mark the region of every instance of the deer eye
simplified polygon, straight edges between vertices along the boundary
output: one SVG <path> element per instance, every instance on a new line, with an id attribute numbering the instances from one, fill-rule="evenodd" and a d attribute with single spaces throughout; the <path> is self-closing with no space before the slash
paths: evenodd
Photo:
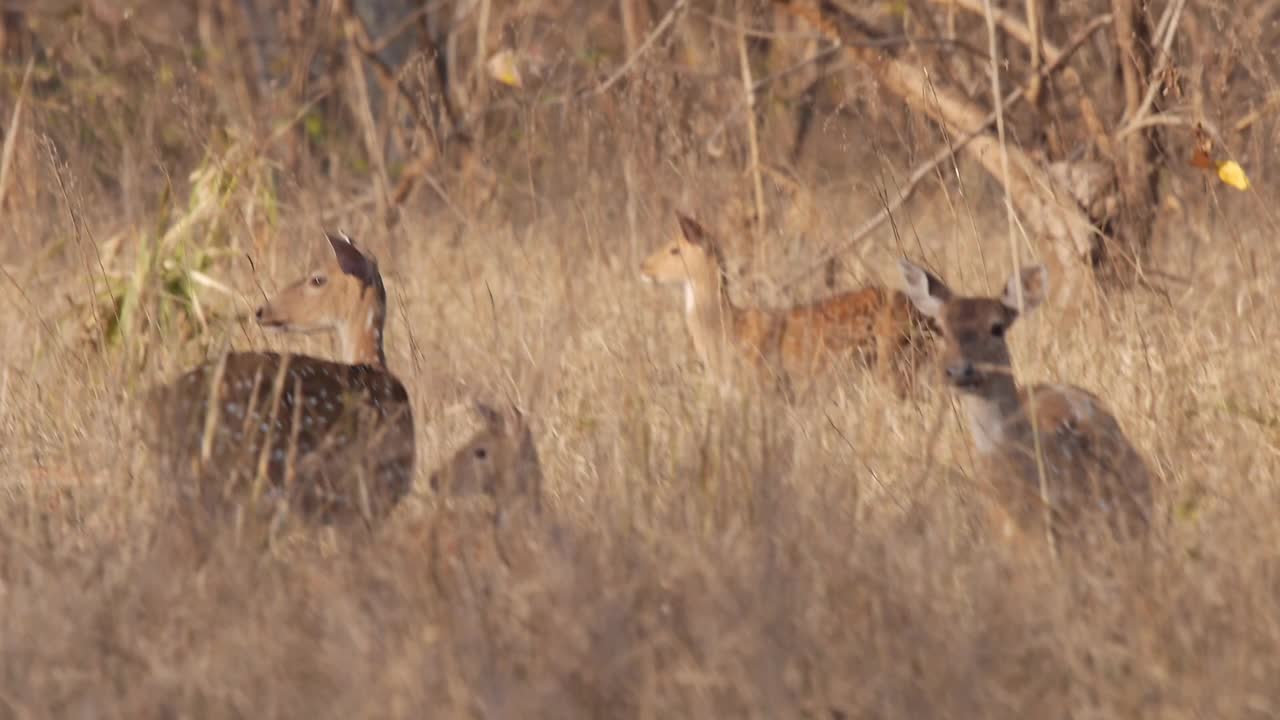
<path id="1" fill-rule="evenodd" d="M 319 274 L 313 275 L 310 279 L 310 284 L 315 287 L 323 287 L 327 282 L 327 276 Z"/>
<path id="2" fill-rule="evenodd" d="M 1004 336 L 1006 329 L 1005 325 L 997 322 L 992 325 L 990 330 L 992 337 L 1000 338 Z"/>
<path id="3" fill-rule="evenodd" d="M 480 447 L 474 450 L 473 454 L 476 459 L 483 460 L 487 458 L 488 454 L 486 448 Z"/>
<path id="4" fill-rule="evenodd" d="M 679 247 L 674 247 L 670 250 L 670 254 L 674 256 L 680 254 L 680 250 Z"/>

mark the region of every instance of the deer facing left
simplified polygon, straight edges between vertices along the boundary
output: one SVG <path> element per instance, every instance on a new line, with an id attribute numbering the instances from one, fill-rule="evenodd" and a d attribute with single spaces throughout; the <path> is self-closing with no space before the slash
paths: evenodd
<path id="1" fill-rule="evenodd" d="M 231 352 L 199 366 L 151 392 L 147 400 L 152 440 L 170 473 L 181 476 L 195 470 L 195 490 L 204 501 L 218 503 L 241 497 L 282 499 L 308 517 L 329 521 L 384 516 L 410 491 L 415 457 L 414 426 L 406 388 L 387 368 L 383 346 L 387 295 L 375 260 L 359 250 L 347 235 L 328 233 L 325 260 L 257 309 L 256 319 L 264 329 L 295 333 L 329 332 L 335 337 L 340 361 L 271 352 Z"/>
<path id="2" fill-rule="evenodd" d="M 900 396 L 905 396 L 919 366 L 929 358 L 934 330 L 931 319 L 919 313 L 902 292 L 874 285 L 786 308 L 739 306 L 730 299 L 728 274 L 720 241 L 693 218 L 677 212 L 679 233 L 644 259 L 640 269 L 644 280 L 661 285 L 678 285 L 684 288 L 686 325 L 696 351 L 707 370 L 726 385 L 742 380 L 743 371 L 777 377 L 783 387 L 813 378 L 837 361 L 853 357 L 860 358 Z"/>

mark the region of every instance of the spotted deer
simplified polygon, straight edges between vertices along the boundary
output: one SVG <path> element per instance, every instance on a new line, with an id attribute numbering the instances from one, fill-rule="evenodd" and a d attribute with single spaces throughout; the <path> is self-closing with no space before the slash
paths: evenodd
<path id="1" fill-rule="evenodd" d="M 1126 540 L 1146 536 L 1152 507 L 1151 479 L 1147 464 L 1125 435 L 1119 423 L 1095 394 L 1067 384 L 1018 385 L 1013 370 L 1006 332 L 1020 316 L 1042 304 L 1048 292 L 1048 273 L 1043 266 L 1026 267 L 1011 275 L 1001 297 L 959 297 L 934 276 L 905 259 L 899 262 L 908 296 L 920 311 L 935 320 L 943 338 L 938 362 L 947 383 L 959 395 L 982 478 L 989 484 L 998 508 L 1016 531 L 1034 541 L 1051 538 L 1058 544 L 1107 535 Z"/>
<path id="2" fill-rule="evenodd" d="M 170 474 L 196 478 L 194 490 L 205 502 L 220 502 L 239 497 L 283 499 L 306 516 L 328 522 L 354 518 L 373 519 L 388 513 L 410 490 L 415 457 L 414 427 L 408 396 L 402 383 L 387 369 L 382 336 L 386 313 L 386 292 L 375 260 L 363 254 L 345 234 L 329 234 L 325 262 L 256 309 L 257 323 L 267 330 L 295 333 L 329 332 L 335 337 L 340 361 L 271 352 L 231 352 L 188 371 L 174 381 L 153 390 L 147 399 L 153 439 Z"/>
<path id="3" fill-rule="evenodd" d="M 661 285 L 679 285 L 683 288 L 685 322 L 698 356 L 709 370 L 723 382 L 730 381 L 743 366 L 776 377 L 784 387 L 803 378 L 811 378 L 841 358 L 854 357 L 873 368 L 880 380 L 891 383 L 898 395 L 904 395 L 918 367 L 927 357 L 933 325 L 899 291 L 871 286 L 785 309 L 772 309 L 738 306 L 731 300 L 725 262 L 720 242 L 693 219 L 677 212 L 680 233 L 643 260 L 640 273 L 646 281 Z"/>

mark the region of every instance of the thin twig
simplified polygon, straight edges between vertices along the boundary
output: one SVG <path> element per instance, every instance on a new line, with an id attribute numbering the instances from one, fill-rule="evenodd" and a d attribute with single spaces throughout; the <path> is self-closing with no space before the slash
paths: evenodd
<path id="1" fill-rule="evenodd" d="M 786 40 L 805 41 L 824 38 L 823 34 L 816 32 L 767 30 L 753 27 L 744 27 L 743 32 L 748 36 L 754 38 L 776 40 Z M 711 25 L 727 30 L 737 32 L 735 23 L 720 17 L 708 11 L 694 8 L 689 11 L 702 17 Z"/>
<path id="2" fill-rule="evenodd" d="M 1198 123 L 1203 126 L 1206 132 L 1217 142 L 1221 145 L 1221 133 L 1207 120 L 1194 120 L 1179 113 L 1166 111 L 1158 114 L 1148 116 L 1139 121 L 1128 123 L 1113 135 L 1116 141 L 1149 127 L 1162 126 L 1180 126 L 1191 127 Z"/>
<path id="3" fill-rule="evenodd" d="M 652 45 L 656 40 L 674 21 L 677 15 L 686 5 L 688 0 L 678 0 L 664 16 L 657 26 L 646 38 L 637 50 L 611 75 L 602 83 L 581 92 L 580 96 L 585 97 L 604 93 L 628 72 L 634 64 Z"/>
<path id="4" fill-rule="evenodd" d="M 382 223 L 388 223 L 391 198 L 390 181 L 385 152 L 373 111 L 371 98 L 361 58 L 368 54 L 361 52 L 357 38 L 364 27 L 350 1 L 342 4 L 342 22 L 349 50 L 345 53 L 355 98 L 349 98 L 351 109 L 358 122 L 368 158 L 374 170 L 377 198 L 378 214 Z"/>
<path id="5" fill-rule="evenodd" d="M 820 253 L 819 258 L 792 277 L 781 284 L 781 289 L 787 289 L 807 277 L 827 263 L 831 257 L 840 254 L 869 235 L 892 216 L 913 194 L 918 184 L 926 177 L 932 174 L 939 165 L 979 134 L 975 132 L 964 138 L 954 145 L 943 145 L 927 160 L 915 168 L 904 185 L 899 190 L 896 197 L 884 204 L 878 212 L 859 226 L 848 239 L 824 252 Z"/>
<path id="6" fill-rule="evenodd" d="M 31 57 L 28 61 L 24 71 L 18 94 L 7 131 L 2 151 L 0 151 L 0 215 L 3 215 L 5 198 L 8 186 L 12 161 L 17 145 L 17 138 L 20 133 L 20 123 L 30 77 L 34 64 L 35 58 Z"/>
<path id="7" fill-rule="evenodd" d="M 382 59 L 378 54 L 377 42 L 372 39 L 368 28 L 362 17 L 357 13 L 353 13 L 347 20 L 352 31 L 352 38 L 354 46 L 379 76 L 382 82 L 392 87 L 413 110 L 419 125 L 425 133 L 435 136 L 435 130 L 427 110 L 420 101 L 419 97 L 409 91 L 400 78 L 400 74 Z"/>
<path id="8" fill-rule="evenodd" d="M 79 363 L 81 369 L 87 368 L 88 364 L 82 356 L 67 346 L 43 312 L 42 305 L 36 303 L 23 286 L 9 269 L 0 263 L 0 275 L 10 284 L 27 307 L 31 317 L 35 318 L 41 329 L 52 343 L 63 346 L 65 357 L 69 357 Z M 20 312 L 22 310 L 14 308 Z"/>
<path id="9" fill-rule="evenodd" d="M 64 174 L 64 166 L 53 140 L 48 134 L 43 134 L 43 140 L 47 156 L 72 226 L 73 233 L 88 283 L 88 299 L 99 338 L 106 341 L 106 326 L 99 314 L 94 275 L 84 251 L 85 237 L 89 231 L 85 225 L 82 213 L 78 213 L 72 202 Z M 93 242 L 94 251 L 101 280 L 112 301 L 112 320 L 116 323 L 120 322 L 117 298 L 111 291 L 108 274 L 103 263 L 97 243 Z"/>
<path id="10" fill-rule="evenodd" d="M 1031 50 L 1038 43 L 1044 61 L 1053 63 L 1063 52 L 1044 37 L 1040 27 L 1033 28 L 1018 18 L 998 8 L 993 8 L 992 12 L 1001 30 L 1009 36 L 1025 45 Z M 932 0 L 936 4 L 944 4 L 950 7 L 957 7 L 978 15 L 983 15 L 985 11 L 982 0 Z"/>
<path id="11" fill-rule="evenodd" d="M 445 0 L 437 0 L 434 2 L 426 3 L 408 13 L 392 28 L 381 36 L 372 41 L 369 50 L 375 53 L 380 53 L 388 47 L 420 20 L 428 14 L 434 12 L 445 5 Z"/>
<path id="12" fill-rule="evenodd" d="M 751 102 L 755 94 L 772 83 L 813 63 L 818 62 L 844 49 L 840 46 L 832 46 L 763 78 L 753 84 L 749 93 L 745 93 L 720 120 L 703 141 L 704 146 L 714 145 L 723 132 L 729 121 Z"/>
<path id="13" fill-rule="evenodd" d="M 752 93 L 757 93 L 780 79 L 851 47 L 870 48 L 885 48 L 908 44 L 931 44 L 944 45 L 965 51 L 986 60 L 986 53 L 965 43 L 943 38 L 909 38 L 905 35 L 896 37 L 860 42 L 856 44 L 848 43 L 837 44 L 819 51 L 811 56 L 802 59 L 755 82 L 752 88 Z M 703 146 L 714 146 L 730 120 L 747 106 L 748 97 L 744 96 L 738 100 L 707 135 L 703 142 Z"/>
<path id="14" fill-rule="evenodd" d="M 861 463 L 873 480 L 888 497 L 903 511 L 907 510 L 906 506 L 893 490 L 884 483 L 874 469 L 863 459 Z M 851 450 L 855 451 L 855 456 L 862 458 L 856 451 L 855 446 L 831 416 L 829 412 L 824 409 L 824 414 L 830 426 Z"/>
<path id="15" fill-rule="evenodd" d="M 639 19 L 637 17 L 635 0 L 619 0 L 619 10 L 626 53 L 630 55 L 635 53 L 641 43 L 637 41 Z"/>
<path id="16" fill-rule="evenodd" d="M 355 12 L 347 20 L 354 46 L 380 77 L 383 83 L 394 89 L 411 107 L 419 128 L 439 145 L 460 134 L 453 127 L 445 138 L 439 138 L 427 110 L 416 95 L 410 92 L 401 79 L 400 74 L 377 55 L 377 46 L 380 41 L 374 41 L 364 20 Z M 438 180 L 428 170 L 431 160 L 428 147 L 424 147 L 401 176 L 393 191 L 389 186 L 389 175 L 386 180 L 387 188 L 386 209 L 383 213 L 384 223 L 388 218 L 388 214 L 398 209 L 409 196 L 419 180 L 426 182 L 446 204 L 450 210 L 466 225 L 470 223 Z M 447 105 L 447 91 L 444 95 Z"/>
<path id="17" fill-rule="evenodd" d="M 1126 135 L 1133 131 L 1129 128 L 1143 122 L 1150 111 L 1157 93 L 1162 85 L 1160 78 L 1171 62 L 1171 46 L 1187 0 L 1174 0 L 1166 9 L 1158 24 L 1156 38 L 1160 45 L 1160 56 L 1148 82 L 1147 92 L 1136 113 L 1123 124 L 1116 136 Z M 1159 33 L 1164 32 L 1163 39 Z"/>
<path id="18" fill-rule="evenodd" d="M 750 157 L 750 172 L 752 177 L 756 210 L 755 226 L 762 232 L 766 223 L 766 214 L 762 179 L 760 169 L 760 161 L 757 124 L 752 76 L 746 44 L 746 36 L 744 32 L 743 11 L 740 5 L 736 13 L 738 31 L 736 38 L 744 93 L 748 108 L 748 141 Z"/>
<path id="19" fill-rule="evenodd" d="M 480 85 L 475 88 L 478 93 L 483 90 L 483 85 L 486 81 L 486 74 L 484 68 L 488 52 L 487 42 L 491 12 L 491 0 L 478 0 L 478 9 L 476 25 L 475 54 L 472 71 L 474 82 Z"/>
<path id="20" fill-rule="evenodd" d="M 1043 25 L 1039 7 L 1038 0 L 1026 0 L 1027 27 L 1030 33 L 1030 63 L 1032 76 L 1028 86 L 1027 94 L 1029 102 L 1033 105 L 1038 105 L 1042 86 L 1042 79 L 1038 72 L 1044 59 L 1044 42 L 1042 29 Z"/>
<path id="21" fill-rule="evenodd" d="M 1244 131 L 1258 121 L 1262 117 L 1280 104 L 1280 91 L 1271 91 L 1266 97 L 1262 105 L 1248 113 L 1235 123 L 1232 129 L 1238 133 Z"/>

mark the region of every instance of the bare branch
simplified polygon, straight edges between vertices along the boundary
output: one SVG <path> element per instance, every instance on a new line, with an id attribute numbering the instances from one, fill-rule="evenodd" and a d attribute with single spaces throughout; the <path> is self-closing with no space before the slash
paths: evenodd
<path id="1" fill-rule="evenodd" d="M 752 176 L 756 211 L 755 225 L 758 230 L 765 228 L 766 214 L 763 187 L 760 169 L 760 160 L 757 123 L 755 111 L 755 94 L 746 42 L 746 36 L 744 31 L 743 10 L 740 4 L 736 13 L 737 28 L 736 41 L 741 71 L 743 90 L 748 109 L 748 139 L 751 165 L 750 170 Z"/>
<path id="2" fill-rule="evenodd" d="M 1029 102 L 1033 105 L 1038 105 L 1042 84 L 1042 79 L 1039 72 L 1044 52 L 1044 41 L 1039 6 L 1039 0 L 1026 0 L 1027 24 L 1031 35 L 1030 50 L 1030 69 L 1032 74 L 1029 82 L 1027 95 Z M 986 8 L 989 20 L 994 26 L 993 10 L 988 3 Z"/>
<path id="3" fill-rule="evenodd" d="M 1159 79 L 1171 62 L 1171 47 L 1181 16 L 1186 4 L 1186 0 L 1174 0 L 1166 9 L 1157 26 L 1156 38 L 1160 45 L 1160 56 L 1148 82 L 1146 93 L 1136 113 L 1129 117 L 1116 134 L 1118 137 L 1129 134 L 1133 130 L 1129 127 L 1142 125 L 1154 102 L 1157 93 L 1162 84 Z"/>
<path id="4" fill-rule="evenodd" d="M 584 97 L 604 93 L 630 70 L 633 65 L 672 24 L 681 10 L 686 6 L 688 0 L 678 0 L 664 16 L 657 26 L 646 38 L 637 50 L 611 75 L 604 82 L 579 94 Z"/>
<path id="5" fill-rule="evenodd" d="M 1063 51 L 1044 39 L 1037 20 L 1034 27 L 1029 27 L 1027 23 L 998 8 L 992 8 L 992 14 L 1001 31 L 1030 48 L 1034 54 L 1038 44 L 1045 62 L 1056 63 Z M 936 4 L 958 7 L 976 15 L 984 15 L 985 11 L 982 0 L 931 0 Z M 1039 71 L 1033 60 L 1033 71 Z M 1037 0 L 1028 0 L 1029 5 Z"/>
<path id="6" fill-rule="evenodd" d="M 992 112 L 979 120 L 973 122 L 954 143 L 944 146 L 913 170 L 906 183 L 899 191 L 899 195 L 855 230 L 852 236 L 820 254 L 816 260 L 783 284 L 783 288 L 791 286 L 820 269 L 831 257 L 845 252 L 863 240 L 888 219 L 911 195 L 919 183 L 935 170 L 937 166 L 984 135 L 989 127 L 996 119 L 996 114 Z M 1059 53 L 1054 61 L 1042 67 L 1040 75 L 1047 75 L 1058 71 L 1072 54 L 1082 46 L 1092 34 L 1110 23 L 1112 18 L 1109 14 L 1097 17 L 1072 38 L 1071 42 Z M 1016 88 L 1004 97 L 1004 105 L 1011 105 L 1024 98 L 1024 88 Z M 1073 244 L 1078 252 L 1087 252 L 1091 247 L 1087 233 L 1084 238 L 1085 245 Z M 1038 188 L 1051 188 L 1055 184 L 1043 173 Z M 1090 227 L 1076 228 L 1081 231 L 1092 232 Z"/>

